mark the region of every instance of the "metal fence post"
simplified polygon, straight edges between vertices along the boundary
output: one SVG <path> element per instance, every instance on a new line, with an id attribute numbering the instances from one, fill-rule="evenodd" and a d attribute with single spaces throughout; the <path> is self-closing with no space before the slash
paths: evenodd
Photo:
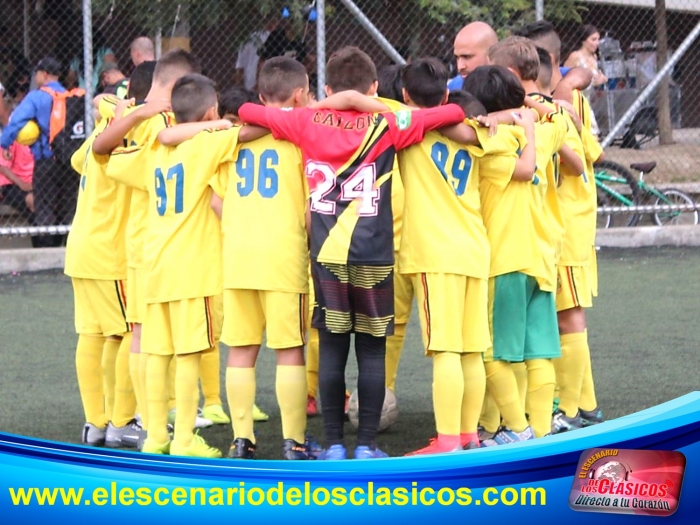
<path id="1" fill-rule="evenodd" d="M 94 94 L 93 75 L 93 54 L 92 31 L 92 11 L 91 0 L 82 0 L 83 16 L 83 41 L 85 92 L 85 108 L 84 129 L 86 137 L 90 135 L 93 129 L 93 98 Z"/>
<path id="2" fill-rule="evenodd" d="M 544 0 L 536 0 L 535 5 L 535 17 L 537 21 L 540 21 L 544 19 Z"/>
<path id="3" fill-rule="evenodd" d="M 601 143 L 602 148 L 608 147 L 614 140 L 616 136 L 633 118 L 644 103 L 656 89 L 663 79 L 672 69 L 690 47 L 700 34 L 700 22 L 699 22 L 688 35 L 669 60 L 665 64 L 639 96 L 604 139 Z"/>
<path id="4" fill-rule="evenodd" d="M 316 24 L 317 64 L 317 100 L 321 100 L 325 98 L 326 70 L 326 37 L 325 14 L 325 0 L 317 0 L 316 4 L 317 16 Z"/>
<path id="5" fill-rule="evenodd" d="M 355 3 L 351 0 L 340 0 L 343 5 L 355 16 L 360 23 L 391 58 L 394 61 L 398 64 L 402 65 L 406 64 L 406 61 L 388 40 L 383 35 Z"/>

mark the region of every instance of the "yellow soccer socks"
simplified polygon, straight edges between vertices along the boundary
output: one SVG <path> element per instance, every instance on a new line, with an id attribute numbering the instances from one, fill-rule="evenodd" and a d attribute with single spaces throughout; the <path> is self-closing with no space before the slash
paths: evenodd
<path id="1" fill-rule="evenodd" d="M 78 338 L 78 342 L 76 350 L 76 369 L 79 389 L 86 422 L 100 428 L 105 428 L 108 422 L 105 412 L 104 382 L 102 368 L 103 349 L 105 345 L 105 338 L 98 335 L 85 335 L 81 334 Z"/>
<path id="2" fill-rule="evenodd" d="M 276 374 L 276 394 L 281 413 L 283 439 L 292 439 L 298 443 L 304 443 L 305 439 L 306 419 L 306 398 L 307 394 L 306 371 L 304 366 L 277 365 Z"/>
<path id="3" fill-rule="evenodd" d="M 226 390 L 234 436 L 236 438 L 245 438 L 255 443 L 253 415 L 253 407 L 255 400 L 256 385 L 255 368 L 241 368 L 228 366 L 226 370 Z"/>

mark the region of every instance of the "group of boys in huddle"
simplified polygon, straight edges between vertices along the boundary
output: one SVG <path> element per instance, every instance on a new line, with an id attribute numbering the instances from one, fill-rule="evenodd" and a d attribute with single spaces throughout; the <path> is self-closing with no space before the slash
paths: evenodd
<path id="1" fill-rule="evenodd" d="M 594 397 L 583 308 L 590 306 L 597 289 L 595 258 L 596 194 L 592 165 L 603 153 L 590 129 L 590 107 L 582 94 L 560 80 L 555 54 L 522 37 L 509 37 L 488 49 L 489 64 L 471 71 L 461 90 L 447 92 L 448 72 L 440 60 L 415 59 L 380 86 L 374 62 L 357 47 L 344 47 L 329 58 L 325 100 L 310 102 L 308 72 L 294 59 L 279 57 L 266 61 L 258 78 L 259 101 L 235 91 L 218 97 L 214 82 L 200 74 L 198 60 L 183 50 L 170 51 L 154 65 L 138 66 L 131 77 L 128 102 L 105 97 L 96 102 L 102 119 L 72 161 L 81 178 L 77 210 L 67 245 L 66 272 L 73 282 L 78 340 L 75 366 L 86 419 L 82 441 L 88 445 L 136 446 L 145 453 L 221 458 L 221 453 L 195 432 L 202 379 L 205 417 L 228 424 L 219 395 L 219 340 L 229 346 L 225 386 L 233 432 L 228 458 L 254 459 L 255 364 L 264 338 L 277 357 L 275 386 L 282 422 L 284 459 L 347 459 L 344 431 L 346 400 L 345 369 L 353 335 L 358 367 L 359 424 L 354 459 L 386 458 L 376 442 L 386 387 L 393 389 L 410 310 L 415 297 L 425 350 L 433 364 L 432 391 L 437 437 L 412 454 L 445 453 L 523 441 L 600 422 L 603 418 Z M 324 432 L 323 447 L 306 436 L 307 396 L 317 363 Z M 174 431 L 168 424 L 174 406 Z"/>

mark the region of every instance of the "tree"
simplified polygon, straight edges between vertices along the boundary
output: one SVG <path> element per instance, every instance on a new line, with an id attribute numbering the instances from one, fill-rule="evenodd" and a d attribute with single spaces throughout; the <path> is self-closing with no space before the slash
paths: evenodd
<path id="1" fill-rule="evenodd" d="M 657 113 L 657 117 L 659 129 L 659 143 L 661 146 L 674 143 L 671 122 L 670 103 L 670 74 L 666 74 L 663 78 L 656 92 Z M 667 61 L 668 55 L 668 44 L 665 0 L 655 0 L 655 14 L 657 46 L 656 53 L 657 71 L 660 71 Z"/>

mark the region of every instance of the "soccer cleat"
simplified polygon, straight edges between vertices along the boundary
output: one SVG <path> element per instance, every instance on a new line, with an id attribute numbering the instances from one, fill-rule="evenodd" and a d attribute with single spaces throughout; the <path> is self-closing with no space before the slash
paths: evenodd
<path id="1" fill-rule="evenodd" d="M 321 454 L 323 453 L 323 449 L 320 444 L 316 441 L 314 437 L 310 435 L 305 436 L 305 441 L 304 445 L 306 446 L 310 459 L 318 459 Z"/>
<path id="2" fill-rule="evenodd" d="M 318 409 L 317 402 L 316 398 L 310 395 L 307 395 L 307 404 L 306 413 L 308 417 L 313 417 L 318 415 Z"/>
<path id="3" fill-rule="evenodd" d="M 156 442 L 152 439 L 146 438 L 141 448 L 141 452 L 145 453 L 156 454 L 170 454 L 171 441 L 167 441 L 166 443 L 162 444 Z"/>
<path id="4" fill-rule="evenodd" d="M 316 457 L 312 456 L 306 441 L 303 444 L 299 443 L 292 439 L 285 439 L 283 443 L 283 459 L 288 460 L 307 460 L 316 459 Z"/>
<path id="5" fill-rule="evenodd" d="M 204 407 L 202 411 L 202 417 L 209 420 L 214 424 L 230 424 L 231 422 L 230 418 L 224 411 L 222 405 L 217 404 L 215 405 L 209 405 Z"/>
<path id="6" fill-rule="evenodd" d="M 529 426 L 521 432 L 516 432 L 506 427 L 501 427 L 491 439 L 487 439 L 482 442 L 481 447 L 482 448 L 519 442 L 536 439 L 534 433 L 531 427 Z"/>
<path id="7" fill-rule="evenodd" d="M 347 459 L 347 451 L 344 445 L 340 444 L 330 446 L 328 449 L 323 450 L 317 459 L 322 460 L 343 460 Z"/>
<path id="8" fill-rule="evenodd" d="M 582 409 L 579 409 L 579 413 L 581 421 L 583 427 L 587 427 L 593 425 L 601 423 L 604 421 L 604 418 L 602 410 L 596 407 L 593 411 L 586 411 Z"/>
<path id="9" fill-rule="evenodd" d="M 100 447 L 105 445 L 106 433 L 106 428 L 100 428 L 90 423 L 85 423 L 82 434 L 82 443 L 86 445 L 96 447 Z"/>
<path id="10" fill-rule="evenodd" d="M 264 412 L 255 404 L 254 403 L 253 410 L 253 420 L 256 422 L 265 422 L 269 420 L 269 415 Z"/>
<path id="11" fill-rule="evenodd" d="M 438 435 L 438 438 L 430 438 L 428 446 L 406 454 L 408 456 L 432 454 L 447 453 L 462 451 L 463 449 L 459 441 L 459 438 L 455 439 L 449 439 Z"/>
<path id="12" fill-rule="evenodd" d="M 558 410 L 560 401 L 561 400 L 557 397 L 555 397 L 553 401 L 553 406 L 552 413 L 554 413 Z"/>
<path id="13" fill-rule="evenodd" d="M 105 441 L 105 446 L 111 448 L 138 448 L 139 441 L 143 441 L 146 432 L 142 428 L 135 418 L 122 427 L 116 427 L 110 422 L 107 427 Z"/>
<path id="14" fill-rule="evenodd" d="M 478 435 L 480 442 L 482 442 L 488 439 L 492 439 L 496 433 L 487 431 L 483 426 L 478 426 Z"/>
<path id="15" fill-rule="evenodd" d="M 358 446 L 355 448 L 353 457 L 358 460 L 369 459 L 376 459 L 387 458 L 390 456 L 382 451 L 374 444 L 371 446 Z"/>
<path id="16" fill-rule="evenodd" d="M 191 457 L 210 458 L 221 458 L 222 456 L 221 451 L 208 445 L 204 439 L 195 433 L 189 446 L 184 446 L 180 444 L 175 440 L 172 441 L 170 447 L 170 455 Z"/>
<path id="17" fill-rule="evenodd" d="M 227 457 L 231 459 L 255 459 L 256 455 L 256 445 L 246 438 L 237 438 L 232 441 Z"/>
<path id="18" fill-rule="evenodd" d="M 552 416 L 551 430 L 552 434 L 557 434 L 582 428 L 583 424 L 579 412 L 573 417 L 569 417 L 561 410 L 557 410 Z"/>
<path id="19" fill-rule="evenodd" d="M 194 428 L 197 429 L 203 428 L 207 428 L 213 425 L 213 421 L 209 419 L 202 416 L 202 409 L 198 409 L 197 415 L 195 421 Z M 176 409 L 174 408 L 169 411 L 168 420 L 169 424 L 174 425 L 176 416 Z"/>

